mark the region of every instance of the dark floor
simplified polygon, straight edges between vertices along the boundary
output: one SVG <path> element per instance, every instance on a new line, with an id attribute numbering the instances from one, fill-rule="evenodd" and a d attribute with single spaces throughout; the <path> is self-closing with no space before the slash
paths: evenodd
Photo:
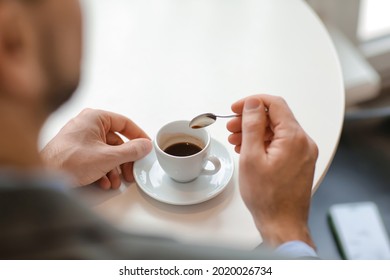
<path id="1" fill-rule="evenodd" d="M 323 259 L 340 259 L 340 255 L 338 251 L 327 221 L 327 211 L 332 204 L 342 203 L 368 201 L 376 202 L 387 230 L 390 234 L 390 117 L 373 118 L 368 120 L 353 117 L 348 119 L 347 115 L 339 147 L 328 173 L 313 198 L 309 221 L 312 234 L 318 250 L 319 256 Z"/>

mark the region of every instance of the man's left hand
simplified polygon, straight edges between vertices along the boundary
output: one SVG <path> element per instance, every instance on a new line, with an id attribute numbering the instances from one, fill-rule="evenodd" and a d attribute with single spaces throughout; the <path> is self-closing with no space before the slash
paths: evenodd
<path id="1" fill-rule="evenodd" d="M 133 162 L 144 157 L 151 151 L 152 147 L 151 141 L 145 132 L 129 119 L 121 115 L 101 110 L 85 109 L 77 116 L 66 124 L 61 130 L 46 146 L 41 153 L 42 159 L 47 166 L 61 169 L 70 173 L 74 177 L 76 185 L 83 186 L 96 182 L 104 189 L 116 189 L 120 187 L 121 181 L 119 170 L 120 169 L 124 179 L 130 182 L 134 180 L 133 175 Z M 118 134 L 125 136 L 129 141 L 125 143 Z"/>

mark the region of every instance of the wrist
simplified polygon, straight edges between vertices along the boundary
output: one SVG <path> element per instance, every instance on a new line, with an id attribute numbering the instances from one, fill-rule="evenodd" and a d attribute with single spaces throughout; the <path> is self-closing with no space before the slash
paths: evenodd
<path id="1" fill-rule="evenodd" d="M 57 158 L 58 151 L 57 153 L 56 150 L 53 146 L 54 145 L 48 145 L 42 149 L 40 153 L 40 156 L 43 163 L 46 167 L 55 168 L 60 168 L 60 164 Z"/>
<path id="2" fill-rule="evenodd" d="M 282 244 L 291 241 L 300 241 L 304 242 L 314 249 L 316 249 L 309 230 L 307 224 L 302 224 L 300 225 L 296 224 L 289 226 L 284 223 L 280 223 L 282 224 L 266 225 L 258 226 L 259 231 L 261 234 L 264 242 L 269 245 L 276 248 Z"/>

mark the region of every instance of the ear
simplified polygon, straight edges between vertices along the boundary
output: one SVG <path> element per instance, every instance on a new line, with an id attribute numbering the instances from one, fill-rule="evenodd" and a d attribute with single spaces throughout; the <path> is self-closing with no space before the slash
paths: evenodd
<path id="1" fill-rule="evenodd" d="M 37 32 L 34 28 L 31 15 L 28 14 L 28 10 L 18 1 L 0 1 L 0 92 L 1 96 L 5 96 L 16 98 L 23 98 L 23 100 L 28 101 L 40 92 L 42 85 L 42 73 L 38 48 Z"/>

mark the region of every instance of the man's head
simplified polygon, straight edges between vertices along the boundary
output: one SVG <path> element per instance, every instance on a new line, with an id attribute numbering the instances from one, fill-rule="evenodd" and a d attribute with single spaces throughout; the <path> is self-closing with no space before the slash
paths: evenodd
<path id="1" fill-rule="evenodd" d="M 81 47 L 81 15 L 78 0 L 0 0 L 0 103 L 17 105 L 20 109 L 25 108 L 40 110 L 46 115 L 54 110 L 69 98 L 77 87 L 80 73 Z"/>

